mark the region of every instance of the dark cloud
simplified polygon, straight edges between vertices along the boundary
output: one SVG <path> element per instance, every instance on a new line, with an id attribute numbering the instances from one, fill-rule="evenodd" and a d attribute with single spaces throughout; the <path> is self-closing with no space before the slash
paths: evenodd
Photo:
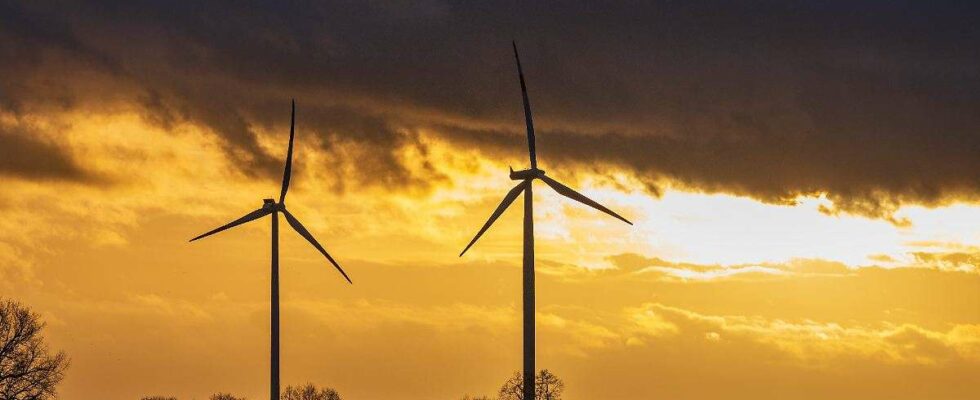
<path id="1" fill-rule="evenodd" d="M 76 164 L 71 156 L 55 145 L 41 140 L 33 139 L 31 133 L 25 130 L 0 127 L 0 175 L 17 176 L 40 180 L 92 181 L 94 177 Z"/>
<path id="2" fill-rule="evenodd" d="M 980 196 L 980 133 L 980 78 L 980 28 L 975 23 L 979 8 L 970 3 L 786 2 L 730 2 L 562 5 L 503 2 L 460 3 L 432 1 L 395 5 L 380 2 L 179 4 L 145 0 L 116 4 L 4 3 L 0 19 L 0 54 L 5 56 L 0 96 L 4 108 L 24 110 L 57 104 L 66 107 L 103 107 L 115 100 L 142 105 L 149 120 L 162 124 L 188 120 L 212 128 L 246 171 L 274 177 L 281 166 L 257 145 L 256 126 L 282 126 L 289 97 L 299 96 L 306 121 L 326 145 L 340 141 L 371 150 L 356 152 L 360 165 L 369 165 L 390 183 L 421 185 L 425 177 L 412 176 L 396 155 L 399 148 L 419 145 L 417 128 L 431 128 L 457 143 L 482 146 L 490 152 L 517 155 L 522 150 L 520 106 L 509 46 L 510 38 L 520 41 L 539 128 L 543 165 L 565 164 L 587 169 L 627 168 L 655 188 L 664 180 L 689 189 L 743 195 L 774 203 L 786 203 L 801 194 L 826 193 L 835 204 L 824 213 L 848 212 L 905 223 L 892 215 L 901 204 L 939 205 L 956 200 L 976 201 Z M 100 91 L 84 91 L 94 81 Z"/>

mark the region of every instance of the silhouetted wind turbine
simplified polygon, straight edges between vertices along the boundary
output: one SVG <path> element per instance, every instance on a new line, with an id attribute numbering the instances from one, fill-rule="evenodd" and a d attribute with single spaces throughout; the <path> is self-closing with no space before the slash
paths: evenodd
<path id="1" fill-rule="evenodd" d="M 545 175 L 545 171 L 537 168 L 534 130 L 531 111 L 525 82 L 516 45 L 512 43 L 521 86 L 530 160 L 530 169 L 518 171 L 510 170 L 510 179 L 522 181 L 509 191 L 485 224 L 461 253 L 460 258 L 475 243 L 523 191 L 524 195 L 523 274 L 523 399 L 535 399 L 535 307 L 533 213 L 532 181 L 539 178 L 560 194 L 610 215 L 632 225 L 632 223 L 614 212 L 559 182 Z"/>
<path id="2" fill-rule="evenodd" d="M 285 207 L 285 199 L 289 185 L 291 173 L 291 164 L 293 149 L 295 121 L 295 100 L 292 104 L 290 134 L 286 160 L 279 201 L 277 204 L 274 199 L 263 199 L 263 206 L 234 221 L 191 239 L 191 242 L 257 219 L 272 214 L 271 225 L 272 238 L 271 247 L 271 360 L 270 393 L 271 400 L 279 400 L 279 293 L 278 214 L 282 213 L 291 227 L 317 249 L 343 276 L 348 282 L 352 283 L 350 279 L 340 266 L 326 251 L 311 234 Z"/>

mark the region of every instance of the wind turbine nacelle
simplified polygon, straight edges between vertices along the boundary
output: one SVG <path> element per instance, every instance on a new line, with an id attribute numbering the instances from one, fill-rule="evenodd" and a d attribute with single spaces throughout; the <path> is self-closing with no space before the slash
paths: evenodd
<path id="1" fill-rule="evenodd" d="M 525 180 L 539 178 L 545 175 L 545 171 L 538 169 L 530 169 L 515 171 L 511 168 L 510 171 L 510 175 L 509 175 L 512 180 Z"/>
<path id="2" fill-rule="evenodd" d="M 269 209 L 273 209 L 280 208 L 279 204 L 276 203 L 274 199 L 263 199 L 263 204 L 262 208 Z"/>

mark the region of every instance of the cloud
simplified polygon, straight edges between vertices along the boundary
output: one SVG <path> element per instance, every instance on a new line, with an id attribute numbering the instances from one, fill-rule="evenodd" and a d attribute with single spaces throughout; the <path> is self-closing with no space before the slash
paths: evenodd
<path id="1" fill-rule="evenodd" d="M 962 332 L 975 332 L 980 325 L 963 324 L 944 331 L 936 331 L 909 324 L 897 325 L 885 323 L 869 326 L 854 325 L 848 326 L 833 322 L 793 321 L 755 317 L 706 315 L 688 310 L 657 304 L 646 304 L 626 310 L 635 325 L 634 335 L 639 335 L 631 343 L 643 343 L 663 337 L 685 336 L 713 342 L 749 342 L 772 347 L 812 367 L 833 365 L 842 358 L 860 358 L 891 363 L 931 364 L 952 362 L 963 359 L 980 360 L 980 337 L 964 336 Z M 752 348 L 743 344 L 740 348 Z"/>
<path id="2" fill-rule="evenodd" d="M 743 275 L 759 275 L 763 276 L 768 275 L 782 275 L 784 272 L 778 269 L 760 266 L 744 266 L 742 267 L 734 267 L 701 272 L 693 271 L 681 268 L 665 267 L 651 267 L 652 270 L 676 279 L 685 280 L 711 280 Z"/>
<path id="3" fill-rule="evenodd" d="M 517 37 L 523 49 L 545 165 L 571 165 L 588 172 L 622 168 L 642 178 L 653 194 L 665 183 L 686 190 L 730 193 L 784 205 L 803 195 L 824 194 L 834 203 L 823 212 L 858 214 L 907 225 L 893 213 L 905 203 L 932 206 L 978 199 L 977 131 L 975 75 L 980 59 L 962 49 L 976 48 L 975 24 L 962 18 L 973 6 L 906 5 L 883 7 L 865 4 L 866 13 L 847 13 L 852 4 L 796 5 L 679 4 L 605 5 L 598 14 L 589 6 L 542 7 L 523 4 L 451 4 L 435 1 L 401 8 L 376 4 L 301 4 L 232 8 L 216 5 L 146 1 L 122 5 L 57 7 L 42 3 L 5 3 L 0 32 L 0 54 L 6 55 L 0 86 L 0 105 L 23 114 L 76 108 L 108 113 L 121 107 L 138 107 L 148 120 L 165 126 L 182 120 L 207 127 L 223 140 L 225 151 L 245 172 L 273 178 L 281 167 L 276 156 L 260 146 L 261 129 L 284 129 L 287 99 L 300 97 L 302 129 L 312 131 L 329 147 L 344 141 L 361 149 L 331 162 L 367 168 L 386 187 L 428 184 L 426 178 L 407 175 L 398 150 L 419 146 L 420 129 L 461 146 L 481 146 L 485 152 L 515 156 L 521 151 L 521 119 L 508 42 Z"/>
<path id="4" fill-rule="evenodd" d="M 838 277 L 872 273 L 882 269 L 874 265 L 859 265 L 851 266 L 835 261 L 799 258 L 780 263 L 768 262 L 755 264 L 711 265 L 668 261 L 656 257 L 648 258 L 637 254 L 628 253 L 609 257 L 616 268 L 598 271 L 592 274 L 611 276 L 628 276 L 637 277 L 648 276 L 667 281 L 702 281 L 732 279 L 744 279 L 753 280 L 786 277 Z M 965 251 L 910 251 L 906 260 L 900 260 L 885 254 L 870 255 L 869 259 L 875 263 L 881 263 L 890 268 L 921 269 L 932 269 L 945 272 L 974 273 L 980 272 L 980 254 L 971 247 L 962 247 Z M 574 268 L 565 268 L 566 275 L 587 274 L 592 272 Z M 940 249 L 950 244 L 938 243 Z"/>
<path id="5" fill-rule="evenodd" d="M 82 168 L 65 149 L 42 138 L 30 129 L 17 125 L 9 125 L 0 123 L 0 175 L 22 177 L 39 181 L 93 181 L 95 176 Z"/>
<path id="6" fill-rule="evenodd" d="M 929 252 L 912 252 L 911 254 L 914 258 L 916 262 L 925 266 L 948 271 L 975 272 L 980 272 L 980 252 L 947 252 L 943 253 Z"/>
<path id="7" fill-rule="evenodd" d="M 740 280 L 754 280 L 779 279 L 793 277 L 825 277 L 846 276 L 855 272 L 855 270 L 840 262 L 817 259 L 795 259 L 782 263 L 769 262 L 753 264 L 721 265 L 706 265 L 682 262 L 672 262 L 655 257 L 649 258 L 637 254 L 628 253 L 608 257 L 617 268 L 597 271 L 599 275 L 615 276 L 652 277 L 658 280 L 684 282 L 689 281 Z"/>

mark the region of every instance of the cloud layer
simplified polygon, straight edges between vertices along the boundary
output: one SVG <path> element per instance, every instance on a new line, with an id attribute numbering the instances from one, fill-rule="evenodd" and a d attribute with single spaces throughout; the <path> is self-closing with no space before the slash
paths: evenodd
<path id="1" fill-rule="evenodd" d="M 426 154 L 420 132 L 497 155 L 518 156 L 522 150 L 519 101 L 508 44 L 512 37 L 520 40 L 539 124 L 542 162 L 593 171 L 628 170 L 644 180 L 653 193 L 662 184 L 700 191 L 734 193 L 773 203 L 788 203 L 800 195 L 824 193 L 834 202 L 825 213 L 847 212 L 904 223 L 892 215 L 903 204 L 937 205 L 978 199 L 978 87 L 977 27 L 968 16 L 977 12 L 971 5 L 877 4 L 729 4 L 567 5 L 559 8 L 513 3 L 456 4 L 432 1 L 396 6 L 376 2 L 352 3 L 227 6 L 145 1 L 113 5 L 78 4 L 68 7 L 44 2 L 4 3 L 0 31 L 0 53 L 5 60 L 0 76 L 0 102 L 7 111 L 34 114 L 73 108 L 97 112 L 137 108 L 149 119 L 165 127 L 182 120 L 210 128 L 245 172 L 272 178 L 280 166 L 260 145 L 262 128 L 283 129 L 289 97 L 300 97 L 301 128 L 314 131 L 334 157 L 328 166 L 356 165 L 380 179 L 358 182 L 393 187 L 431 184 L 406 172 L 398 153 L 407 148 Z M 78 175 L 54 158 L 48 171 L 65 178 Z"/>

